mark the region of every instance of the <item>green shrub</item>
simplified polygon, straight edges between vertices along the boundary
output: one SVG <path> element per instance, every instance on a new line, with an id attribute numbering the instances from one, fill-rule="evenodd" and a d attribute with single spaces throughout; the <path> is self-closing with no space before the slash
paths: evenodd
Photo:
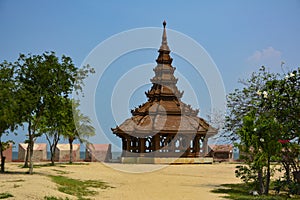
<path id="1" fill-rule="evenodd" d="M 15 197 L 11 194 L 6 192 L 4 193 L 0 193 L 0 199 L 4 199 L 12 197 Z"/>
<path id="2" fill-rule="evenodd" d="M 88 188 L 98 188 L 105 189 L 111 187 L 107 185 L 107 183 L 97 180 L 91 180 L 83 181 L 66 177 L 64 176 L 50 176 L 55 183 L 59 185 L 58 190 L 61 192 L 71 195 L 75 196 L 79 199 L 84 199 L 83 197 L 89 196 L 93 196 L 97 194 L 99 193 L 96 191 L 91 190 Z"/>

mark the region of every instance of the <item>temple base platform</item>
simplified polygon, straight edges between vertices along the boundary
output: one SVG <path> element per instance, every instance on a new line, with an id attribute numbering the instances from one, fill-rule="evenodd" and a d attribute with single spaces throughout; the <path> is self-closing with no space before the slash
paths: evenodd
<path id="1" fill-rule="evenodd" d="M 211 157 L 200 157 L 192 158 L 188 157 L 184 158 L 183 157 L 179 158 L 175 158 L 155 157 L 121 157 L 121 163 L 128 164 L 212 164 L 213 162 L 213 158 Z"/>

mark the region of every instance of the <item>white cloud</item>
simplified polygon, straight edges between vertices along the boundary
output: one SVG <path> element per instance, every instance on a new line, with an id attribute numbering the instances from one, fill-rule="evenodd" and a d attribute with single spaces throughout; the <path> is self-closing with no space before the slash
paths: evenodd
<path id="1" fill-rule="evenodd" d="M 272 47 L 268 47 L 268 48 L 262 50 L 258 50 L 253 53 L 250 57 L 248 57 L 247 61 L 251 63 L 256 64 L 267 65 L 273 63 L 271 64 L 277 63 L 281 61 L 281 52 L 277 50 Z"/>

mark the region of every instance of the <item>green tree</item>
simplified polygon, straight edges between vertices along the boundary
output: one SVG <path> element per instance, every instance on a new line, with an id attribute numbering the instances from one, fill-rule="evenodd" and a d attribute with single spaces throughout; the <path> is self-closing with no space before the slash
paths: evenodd
<path id="1" fill-rule="evenodd" d="M 57 131 L 62 131 L 67 122 L 63 120 L 64 110 L 64 101 L 71 97 L 71 94 L 75 89 L 76 93 L 82 92 L 82 87 L 85 79 L 89 73 L 94 73 L 94 69 L 88 65 L 78 69 L 72 62 L 71 58 L 63 55 L 60 60 L 53 52 L 46 52 L 41 55 L 21 54 L 15 63 L 9 63 L 5 61 L 1 64 L 0 97 L 1 102 L 0 115 L 0 140 L 1 144 L 0 148 L 2 157 L 3 157 L 2 151 L 4 150 L 4 146 L 1 140 L 2 135 L 9 129 L 14 130 L 17 124 L 27 125 L 28 135 L 26 142 L 28 143 L 27 152 L 29 159 L 29 173 L 32 174 L 33 170 L 33 165 L 32 158 L 34 142 L 46 129 L 50 132 Z M 23 166 L 28 167 L 28 158 Z M 5 159 L 1 160 L 4 164 Z"/>
<path id="2" fill-rule="evenodd" d="M 62 134 L 66 131 L 67 122 L 66 109 L 65 109 L 67 105 L 68 98 L 65 98 L 59 96 L 55 98 L 55 108 L 47 109 L 44 115 L 39 131 L 43 133 L 46 137 L 47 140 L 50 147 L 50 156 L 51 164 L 54 165 L 55 163 L 54 159 L 55 155 L 56 147 L 60 139 Z"/>
<path id="3" fill-rule="evenodd" d="M 300 95 L 300 68 L 296 69 L 298 70 L 291 71 L 280 76 L 276 79 L 266 82 L 266 88 L 269 92 L 269 97 L 265 105 L 267 108 L 276 111 L 275 116 L 278 121 L 282 126 L 280 128 L 280 133 L 279 141 L 283 146 L 281 154 L 281 160 L 284 168 L 286 172 L 286 176 L 285 176 L 287 184 L 289 185 L 292 177 L 293 181 L 299 184 L 300 182 L 300 166 L 299 162 L 300 150 L 299 146 L 300 126 L 300 101 L 299 103 Z M 299 189 L 297 193 L 300 193 L 300 189 Z"/>
<path id="4" fill-rule="evenodd" d="M 271 160 L 276 160 L 277 157 L 282 147 L 278 140 L 280 136 L 280 125 L 270 112 L 261 113 L 257 116 L 255 111 L 254 111 L 247 114 L 243 119 L 243 127 L 239 129 L 237 133 L 241 137 L 240 149 L 244 154 L 243 158 L 248 166 L 239 167 L 239 170 L 237 170 L 237 176 L 245 180 L 250 181 L 248 180 L 254 181 L 254 185 L 258 190 L 260 194 L 268 194 L 272 169 L 271 168 Z M 245 176 L 245 172 L 249 173 L 250 170 L 251 178 Z M 254 176 L 255 173 L 258 176 Z"/>
<path id="5" fill-rule="evenodd" d="M 9 62 L 5 61 L 0 64 L 0 105 L 1 103 L 0 110 L 0 146 L 1 164 L 1 168 L 0 172 L 3 173 L 5 170 L 5 158 L 3 152 L 9 145 L 10 141 L 2 141 L 1 139 L 4 134 L 8 134 L 16 128 L 20 121 L 18 110 L 18 106 L 16 90 L 16 86 L 14 78 L 14 74 L 15 70 L 12 63 L 7 63 Z"/>
<path id="6" fill-rule="evenodd" d="M 62 135 L 66 135 L 70 130 L 74 132 L 73 128 L 72 130 L 74 122 L 73 115 L 71 108 L 71 91 L 75 91 L 78 95 L 80 92 L 83 96 L 82 89 L 82 85 L 84 84 L 84 80 L 90 73 L 94 73 L 94 69 L 88 65 L 76 70 L 75 76 L 73 78 L 71 84 L 65 85 L 71 89 L 68 92 L 52 95 L 51 104 L 48 103 L 45 107 L 43 116 L 40 125 L 39 132 L 44 133 L 49 144 L 50 148 L 51 164 L 54 165 L 54 159 L 56 147 Z M 81 142 L 86 141 L 79 137 Z M 64 75 L 59 77 L 63 78 L 67 76 Z M 55 81 L 58 83 L 60 80 Z M 69 127 L 72 126 L 72 128 Z"/>
<path id="7" fill-rule="evenodd" d="M 35 141 L 37 137 L 41 136 L 42 132 L 38 131 L 46 111 L 55 108 L 56 98 L 59 96 L 67 97 L 71 92 L 76 82 L 77 70 L 70 57 L 62 56 L 61 60 L 56 56 L 54 52 L 49 53 L 47 52 L 41 55 L 33 55 L 29 54 L 28 56 L 21 54 L 15 65 L 17 69 L 17 79 L 18 89 L 21 99 L 21 109 L 23 122 L 28 124 L 28 133 L 29 165 L 29 173 L 32 174 L 33 170 L 33 165 L 32 158 L 34 141 Z"/>
<path id="8" fill-rule="evenodd" d="M 254 180 L 260 191 L 258 192 L 268 194 L 271 174 L 270 164 L 270 160 L 281 161 L 286 171 L 286 182 L 290 185 L 291 173 L 293 176 L 293 181 L 298 184 L 297 188 L 300 188 L 300 173 L 299 157 L 300 153 L 299 149 L 300 117 L 299 118 L 300 108 L 299 100 L 300 94 L 300 68 L 282 75 L 268 73 L 263 66 L 258 73 L 254 73 L 249 80 L 245 81 L 245 87 L 240 90 L 236 90 L 228 96 L 228 105 L 229 111 L 226 119 L 227 125 L 227 129 L 239 135 L 241 139 L 240 148 L 244 154 L 243 158 L 247 161 L 247 166 L 240 166 L 236 172 L 237 175 L 246 181 Z M 295 192 L 300 194 L 300 189 Z"/>
<path id="9" fill-rule="evenodd" d="M 276 157 L 281 147 L 278 141 L 279 137 L 279 124 L 273 116 L 276 112 L 272 109 L 269 109 L 266 105 L 270 97 L 267 89 L 266 88 L 266 83 L 275 79 L 276 79 L 276 75 L 267 72 L 263 66 L 258 73 L 253 73 L 249 80 L 244 81 L 244 88 L 236 90 L 228 95 L 228 107 L 229 111 L 226 120 L 227 130 L 231 131 L 239 136 L 241 140 L 239 147 L 244 154 L 243 157 L 248 165 L 248 167 L 239 167 L 235 174 L 243 179 L 248 181 L 250 180 L 254 181 L 256 187 L 260 194 L 268 194 L 271 174 L 270 162 L 272 157 Z"/>
<path id="10" fill-rule="evenodd" d="M 79 106 L 80 105 L 78 101 L 70 100 L 67 105 L 66 109 L 68 114 L 67 115 L 68 125 L 67 129 L 68 129 L 64 134 L 63 136 L 69 141 L 70 149 L 70 158 L 69 162 L 72 163 L 73 161 L 73 144 L 74 140 L 78 139 L 80 143 L 88 143 L 88 138 L 95 135 L 95 129 L 92 125 L 91 119 L 80 111 Z"/>

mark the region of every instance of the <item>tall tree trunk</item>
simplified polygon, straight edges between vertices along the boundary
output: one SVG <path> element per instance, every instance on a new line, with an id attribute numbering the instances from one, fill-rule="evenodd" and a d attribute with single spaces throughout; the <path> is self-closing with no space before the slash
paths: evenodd
<path id="1" fill-rule="evenodd" d="M 3 153 L 1 149 L 1 171 L 0 172 L 3 173 L 5 172 L 5 161 L 6 157 L 2 155 L 4 154 Z"/>
<path id="2" fill-rule="evenodd" d="M 55 149 L 53 152 L 50 147 L 50 155 L 51 165 L 54 166 L 55 164 L 55 159 L 54 161 L 55 153 Z"/>
<path id="3" fill-rule="evenodd" d="M 57 133 L 55 133 L 53 137 L 53 140 L 51 144 L 51 141 L 48 135 L 46 133 L 45 135 L 50 147 L 50 155 L 51 165 L 53 165 L 54 167 L 55 163 L 55 158 L 54 160 L 55 156 L 56 149 L 59 139 L 59 134 Z"/>
<path id="4" fill-rule="evenodd" d="M 74 139 L 73 138 L 69 138 L 70 152 L 70 158 L 69 163 L 72 163 L 73 161 L 73 143 Z"/>
<path id="5" fill-rule="evenodd" d="M 270 178 L 271 176 L 270 167 L 270 157 L 268 157 L 267 163 L 267 167 L 266 182 L 264 194 L 267 195 L 269 194 Z"/>
<path id="6" fill-rule="evenodd" d="M 51 159 L 51 163 L 52 165 L 56 164 L 54 162 L 56 161 L 54 161 L 56 150 L 57 145 L 59 140 L 59 136 L 55 136 L 55 138 L 52 146 Z"/>
<path id="7" fill-rule="evenodd" d="M 24 164 L 23 168 L 28 168 L 29 167 L 28 163 L 29 157 L 29 142 L 26 150 L 26 153 L 25 157 Z"/>
<path id="8" fill-rule="evenodd" d="M 55 156 L 55 151 L 56 145 L 55 147 L 53 143 L 52 145 L 49 139 L 50 151 L 50 155 L 51 165 L 54 166 L 55 164 L 54 158 Z M 47 138 L 48 140 L 48 135 Z"/>
<path id="9" fill-rule="evenodd" d="M 258 191 L 260 195 L 264 193 L 264 189 L 263 178 L 263 174 L 262 169 L 263 168 L 259 169 L 258 174 L 259 187 L 259 191 Z"/>
<path id="10" fill-rule="evenodd" d="M 285 172 L 287 184 L 290 184 L 291 180 L 290 168 L 290 164 L 287 162 L 283 161 L 283 165 L 285 169 Z"/>
<path id="11" fill-rule="evenodd" d="M 32 161 L 33 153 L 34 142 L 33 139 L 33 134 L 30 134 L 29 136 L 30 140 L 29 138 L 29 145 L 30 143 L 29 148 L 29 174 L 33 174 L 33 159 Z"/>
<path id="12" fill-rule="evenodd" d="M 29 167 L 28 163 L 30 151 L 29 152 L 30 148 L 30 139 L 29 139 L 26 151 L 26 154 L 23 168 L 27 168 Z M 28 123 L 28 133 L 30 137 L 31 134 L 31 120 L 29 120 Z"/>
<path id="13" fill-rule="evenodd" d="M 282 162 L 283 167 L 284 165 L 286 180 L 288 185 L 290 184 L 291 180 L 291 167 L 290 169 L 291 162 L 289 154 L 289 150 L 286 146 L 285 148 L 285 152 L 288 152 L 287 155 L 284 155 L 283 153 Z"/>
<path id="14" fill-rule="evenodd" d="M 54 158 L 55 154 L 55 150 L 53 144 L 51 144 L 51 142 L 47 134 L 46 135 L 46 139 L 47 139 L 50 146 L 50 155 L 51 165 L 54 166 L 55 164 Z"/>
<path id="15" fill-rule="evenodd" d="M 3 154 L 3 148 L 1 138 L 0 140 L 0 147 L 1 161 L 1 171 L 0 172 L 3 173 L 5 172 L 5 160 L 6 158 Z"/>
<path id="16" fill-rule="evenodd" d="M 30 151 L 29 153 L 30 146 L 29 148 L 30 144 L 28 143 L 27 142 L 27 146 L 26 153 L 24 163 L 24 168 L 28 168 L 29 166 L 28 162 L 29 164 L 29 155 Z"/>

